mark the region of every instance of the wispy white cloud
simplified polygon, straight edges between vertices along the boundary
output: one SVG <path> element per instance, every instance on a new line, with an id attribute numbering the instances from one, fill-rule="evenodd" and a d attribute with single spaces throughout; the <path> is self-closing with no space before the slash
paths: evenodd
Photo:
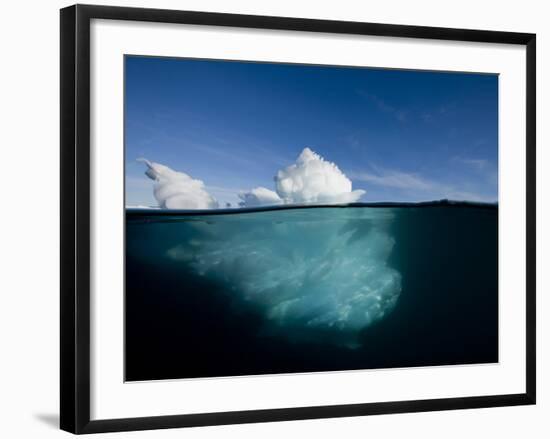
<path id="1" fill-rule="evenodd" d="M 385 100 L 374 94 L 368 92 L 360 89 L 355 91 L 361 96 L 371 102 L 375 104 L 378 109 L 383 112 L 391 115 L 400 122 L 407 121 L 408 111 L 390 104 Z"/>
<path id="2" fill-rule="evenodd" d="M 453 113 L 458 103 L 452 101 L 435 107 L 426 108 L 418 110 L 416 114 L 418 114 L 421 120 L 425 123 L 433 123 L 441 121 L 441 119 Z"/>
<path id="3" fill-rule="evenodd" d="M 461 186 L 428 178 L 418 173 L 414 173 L 391 169 L 374 168 L 374 172 L 365 171 L 352 173 L 348 171 L 348 176 L 354 180 L 384 188 L 394 189 L 401 193 L 404 199 L 420 201 L 421 200 L 445 199 L 476 201 L 496 201 L 496 196 L 488 195 L 484 193 L 479 193 L 471 190 L 471 184 L 465 184 Z"/>
<path id="4" fill-rule="evenodd" d="M 452 159 L 453 161 L 467 166 L 474 169 L 475 170 L 481 171 L 485 170 L 490 166 L 490 162 L 489 161 L 485 159 L 473 158 L 465 158 L 456 156 Z"/>
<path id="5" fill-rule="evenodd" d="M 430 190 L 434 187 L 434 183 L 429 181 L 417 174 L 408 173 L 394 170 L 387 170 L 380 173 L 361 172 L 359 173 L 350 173 L 351 178 L 356 180 L 374 184 L 378 186 L 408 190 L 418 190 L 425 191 Z"/>

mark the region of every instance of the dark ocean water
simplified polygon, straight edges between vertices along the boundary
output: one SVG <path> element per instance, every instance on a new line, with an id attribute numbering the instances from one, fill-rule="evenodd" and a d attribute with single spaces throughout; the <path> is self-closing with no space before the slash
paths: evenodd
<path id="1" fill-rule="evenodd" d="M 498 209 L 496 205 L 453 203 L 430 203 L 422 205 L 354 205 L 335 207 L 280 208 L 232 211 L 186 212 L 128 209 L 126 223 L 126 380 L 138 380 L 285 373 L 498 362 Z"/>

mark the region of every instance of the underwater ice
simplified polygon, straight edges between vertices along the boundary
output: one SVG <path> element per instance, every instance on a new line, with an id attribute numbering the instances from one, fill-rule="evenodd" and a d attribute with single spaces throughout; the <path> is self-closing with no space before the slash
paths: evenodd
<path id="1" fill-rule="evenodd" d="M 167 256 L 189 266 L 198 274 L 224 285 L 237 307 L 247 304 L 258 309 L 265 317 L 264 334 L 285 336 L 294 341 L 314 341 L 318 339 L 353 348 L 359 345 L 359 332 L 383 318 L 395 307 L 401 291 L 401 275 L 387 263 L 395 242 L 388 230 L 393 216 L 390 209 L 314 208 L 310 209 L 279 210 L 249 214 L 208 217 L 195 217 L 189 224 L 193 231 L 186 240 L 168 250 Z"/>

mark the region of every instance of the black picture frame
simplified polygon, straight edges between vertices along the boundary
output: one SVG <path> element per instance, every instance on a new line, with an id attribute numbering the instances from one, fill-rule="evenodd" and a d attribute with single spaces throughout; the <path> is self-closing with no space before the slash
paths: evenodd
<path id="1" fill-rule="evenodd" d="M 340 417 L 535 404 L 536 396 L 535 306 L 536 210 L 535 164 L 536 160 L 536 34 L 352 22 L 167 10 L 102 6 L 74 5 L 61 10 L 60 28 L 61 140 L 61 223 L 61 276 L 60 423 L 61 429 L 77 434 L 152 429 Z M 146 417 L 122 419 L 90 420 L 90 133 L 90 23 L 92 19 L 122 20 L 316 32 L 477 42 L 512 44 L 526 46 L 526 161 L 527 165 L 526 246 L 526 392 L 515 394 L 307 407 Z"/>

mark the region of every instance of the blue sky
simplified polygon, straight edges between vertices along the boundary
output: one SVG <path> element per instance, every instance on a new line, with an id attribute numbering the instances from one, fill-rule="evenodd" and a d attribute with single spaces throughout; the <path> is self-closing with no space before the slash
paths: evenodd
<path id="1" fill-rule="evenodd" d="M 141 157 L 160 163 L 204 181 L 208 191 L 220 201 L 236 204 L 238 192 L 259 186 L 274 189 L 273 177 L 278 170 L 291 164 L 306 146 L 333 162 L 352 180 L 353 188 L 367 190 L 361 201 L 419 201 L 445 198 L 478 201 L 496 201 L 498 192 L 498 76 L 484 74 L 430 72 L 378 69 L 139 57 L 127 56 L 125 62 L 125 135 L 126 205 L 156 205 L 152 192 L 152 182 L 144 175 L 145 165 L 135 160 Z"/>

